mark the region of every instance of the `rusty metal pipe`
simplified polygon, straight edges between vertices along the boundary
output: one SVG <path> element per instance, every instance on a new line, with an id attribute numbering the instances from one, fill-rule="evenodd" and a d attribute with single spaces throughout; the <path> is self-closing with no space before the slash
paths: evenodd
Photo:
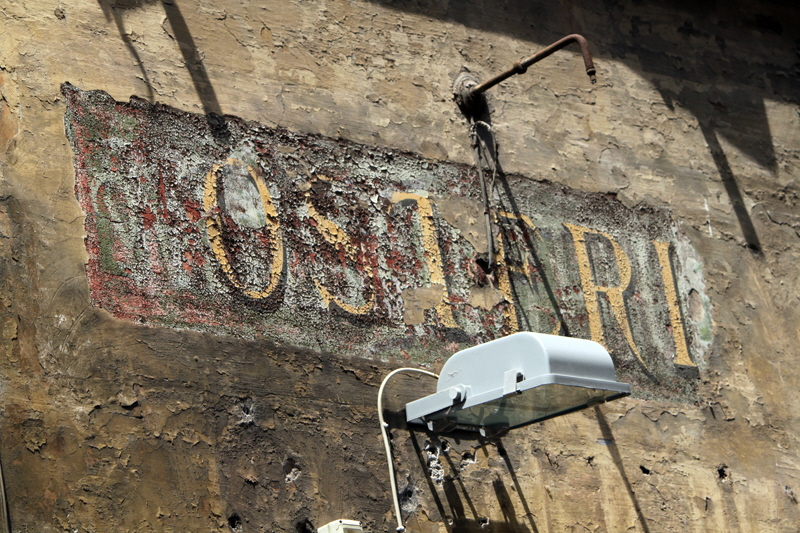
<path id="1" fill-rule="evenodd" d="M 590 78 L 592 84 L 596 83 L 596 72 L 586 39 L 582 36 L 578 34 L 571 34 L 563 38 L 528 58 L 517 62 L 508 70 L 484 82 L 469 89 L 469 96 L 480 94 L 500 83 L 506 79 L 516 74 L 521 74 L 526 72 L 527 68 L 539 61 L 549 56 L 573 42 L 579 43 L 585 64 L 587 74 Z"/>

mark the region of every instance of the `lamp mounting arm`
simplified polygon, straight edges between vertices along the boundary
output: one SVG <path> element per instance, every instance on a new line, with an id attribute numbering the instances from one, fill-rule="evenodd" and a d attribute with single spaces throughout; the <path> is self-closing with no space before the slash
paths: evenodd
<path id="1" fill-rule="evenodd" d="M 577 42 L 580 46 L 587 74 L 590 78 L 592 84 L 596 84 L 596 72 L 586 39 L 577 33 L 566 36 L 533 55 L 525 59 L 515 62 L 510 69 L 480 84 L 472 76 L 457 79 L 454 86 L 455 100 L 462 109 L 469 109 L 474 107 L 473 100 L 479 95 L 510 77 L 516 74 L 525 73 L 530 66 L 572 43 Z"/>

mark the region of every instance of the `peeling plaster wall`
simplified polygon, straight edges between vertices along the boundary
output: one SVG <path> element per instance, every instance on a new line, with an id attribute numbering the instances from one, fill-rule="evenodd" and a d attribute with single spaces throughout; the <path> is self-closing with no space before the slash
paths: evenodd
<path id="1" fill-rule="evenodd" d="M 81 162 L 64 127 L 68 106 L 60 84 L 107 92 L 115 101 L 161 102 L 209 128 L 211 143 L 226 144 L 222 113 L 229 124 L 257 123 L 297 136 L 406 154 L 410 159 L 473 173 L 467 124 L 451 100 L 451 80 L 465 67 L 483 79 L 568 33 L 580 32 L 589 40 L 598 70 L 598 84 L 590 87 L 574 50 L 564 50 L 489 92 L 489 109 L 504 172 L 515 180 L 515 196 L 534 198 L 560 188 L 589 205 L 603 198 L 620 213 L 644 211 L 672 225 L 673 251 L 681 260 L 675 294 L 685 318 L 708 340 L 691 381 L 692 397 L 651 394 L 644 386 L 631 398 L 531 426 L 490 442 L 462 435 L 439 438 L 403 426 L 399 408 L 433 387 L 424 379 L 397 378 L 386 394 L 403 505 L 411 531 L 796 531 L 799 523 L 798 391 L 800 188 L 799 9 L 782 2 L 687 3 L 605 2 L 288 1 L 282 2 L 108 0 L 69 3 L 21 0 L 0 5 L 0 277 L 2 292 L 0 379 L 0 452 L 13 531 L 310 531 L 336 518 L 358 518 L 374 531 L 394 530 L 386 467 L 378 432 L 375 398 L 382 377 L 403 363 L 404 352 L 366 355 L 343 346 L 304 343 L 293 330 L 261 332 L 160 323 L 102 308 L 92 285 L 91 211 L 80 195 Z M 485 238 L 463 204 L 477 199 L 478 190 L 436 202 L 437 218 L 459 232 L 463 250 L 486 252 Z M 415 304 L 396 312 L 396 323 L 414 326 L 437 308 L 436 278 L 401 291 L 398 298 Z M 268 227 L 272 213 L 253 215 L 245 207 L 259 198 L 252 195 L 229 199 L 244 208 L 234 221 L 242 227 Z M 343 220 L 308 212 L 327 232 L 318 247 L 342 238 Z M 470 306 L 502 306 L 496 295 L 475 292 Z M 586 209 L 602 227 L 614 227 L 615 214 Z M 374 325 L 356 321 L 346 327 L 368 339 Z M 461 346 L 451 339 L 432 348 L 439 358 Z M 336 309 L 320 309 L 321 322 L 337 328 Z M 490 325 L 475 338 L 489 338 L 505 331 Z M 206 259 L 225 280 L 219 255 Z M 248 175 L 219 169 L 232 183 Z M 408 239 L 425 239 L 423 229 L 407 232 Z M 407 353 L 413 364 L 438 364 Z"/>

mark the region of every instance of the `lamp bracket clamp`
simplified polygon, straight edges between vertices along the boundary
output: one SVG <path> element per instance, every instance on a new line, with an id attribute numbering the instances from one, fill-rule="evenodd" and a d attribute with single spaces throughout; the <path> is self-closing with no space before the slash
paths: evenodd
<path id="1" fill-rule="evenodd" d="M 509 396 L 521 392 L 519 389 L 518 384 L 524 380 L 524 374 L 517 369 L 506 370 L 504 374 L 503 387 L 503 396 Z"/>

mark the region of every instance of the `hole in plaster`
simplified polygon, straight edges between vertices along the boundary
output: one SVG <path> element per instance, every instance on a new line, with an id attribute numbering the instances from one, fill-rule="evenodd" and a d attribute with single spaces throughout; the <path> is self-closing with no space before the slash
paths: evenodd
<path id="1" fill-rule="evenodd" d="M 717 470 L 718 480 L 722 482 L 725 482 L 729 476 L 728 468 L 727 465 L 723 464 L 719 466 L 718 465 Z"/>
<path id="2" fill-rule="evenodd" d="M 492 274 L 492 266 L 486 257 L 479 257 L 476 259 L 476 263 L 485 274 Z"/>
<path id="3" fill-rule="evenodd" d="M 288 473 L 285 477 L 285 482 L 287 483 L 291 483 L 295 481 L 299 478 L 301 472 L 299 469 L 295 468 L 293 470 Z"/>
<path id="4" fill-rule="evenodd" d="M 296 533 L 316 533 L 316 530 L 308 518 L 303 520 L 296 523 L 295 528 Z"/>
<path id="5" fill-rule="evenodd" d="M 283 470 L 285 478 L 285 483 L 290 483 L 296 481 L 299 477 L 301 473 L 301 469 L 297 465 L 295 460 L 291 457 L 287 458 L 283 466 Z"/>
<path id="6" fill-rule="evenodd" d="M 242 532 L 242 521 L 238 514 L 235 513 L 228 517 L 227 522 L 230 529 L 235 532 Z"/>
<path id="7" fill-rule="evenodd" d="M 398 497 L 401 507 L 403 513 L 411 514 L 415 512 L 419 506 L 418 499 L 414 486 L 411 479 L 407 479 L 407 484 L 402 489 L 398 495 Z"/>
<path id="8" fill-rule="evenodd" d="M 414 489 L 412 484 L 408 483 L 399 493 L 398 497 L 401 501 L 405 501 L 410 500 L 414 493 Z"/>
<path id="9" fill-rule="evenodd" d="M 650 475 L 651 474 L 651 470 L 642 465 L 639 466 L 639 467 L 642 473 L 646 475 Z"/>
<path id="10" fill-rule="evenodd" d="M 251 401 L 247 401 L 239 405 L 239 417 L 238 424 L 246 427 L 255 424 L 256 410 L 255 405 Z"/>
<path id="11" fill-rule="evenodd" d="M 595 466 L 594 463 L 595 456 L 588 456 L 586 460 L 588 465 L 591 466 Z"/>
<path id="12" fill-rule="evenodd" d="M 435 484 L 440 485 L 444 479 L 444 469 L 439 459 L 440 449 L 437 445 L 427 440 L 424 447 L 427 456 L 428 476 Z"/>
<path id="13" fill-rule="evenodd" d="M 489 525 L 489 521 L 488 517 L 481 517 L 479 520 L 480 527 L 483 528 L 487 527 Z"/>
<path id="14" fill-rule="evenodd" d="M 470 465 L 476 463 L 476 458 L 474 453 L 470 451 L 466 451 L 461 454 L 461 459 L 459 465 L 459 470 L 464 470 Z"/>

